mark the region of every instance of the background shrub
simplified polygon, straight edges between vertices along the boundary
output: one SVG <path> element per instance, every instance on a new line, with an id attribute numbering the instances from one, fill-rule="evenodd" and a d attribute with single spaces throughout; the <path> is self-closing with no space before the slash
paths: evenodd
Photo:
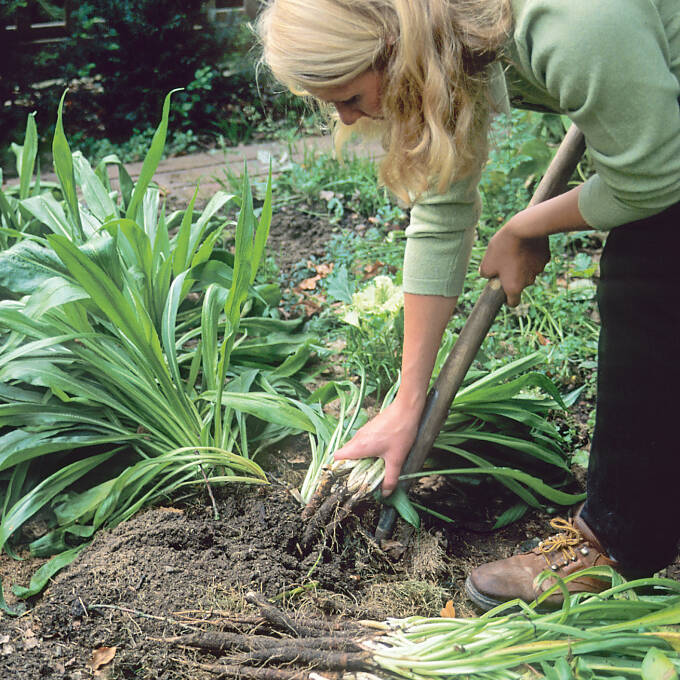
<path id="1" fill-rule="evenodd" d="M 49 4 L 30 0 L 0 0 L 0 34 L 2 38 L 2 56 L 0 60 L 0 138 L 1 145 L 0 160 L 8 157 L 8 141 L 19 142 L 22 137 L 27 114 L 38 109 L 44 91 L 37 84 L 54 77 L 56 56 L 54 47 L 28 51 L 22 43 L 22 36 L 19 30 L 6 30 L 7 25 L 14 27 L 19 23 L 29 24 L 36 22 L 63 20 L 63 12 Z M 53 106 L 51 112 L 57 107 Z"/>
<path id="2" fill-rule="evenodd" d="M 179 109 L 187 113 L 186 103 L 191 104 L 196 120 L 215 114 L 217 105 L 213 94 L 229 85 L 217 66 L 226 47 L 224 38 L 202 13 L 203 0 L 123 0 L 113 3 L 108 0 L 88 0 L 75 7 L 71 15 L 71 33 L 61 49 L 61 65 L 63 76 L 68 80 L 94 79 L 95 89 L 81 91 L 89 98 L 94 99 L 108 138 L 117 141 L 127 138 L 137 129 L 145 127 L 157 117 L 163 98 L 170 89 L 192 87 L 183 96 Z"/>
<path id="3" fill-rule="evenodd" d="M 28 49 L 18 31 L 2 30 L 8 48 L 3 57 L 0 78 L 0 148 L 7 148 L 10 142 L 20 143 L 27 115 L 34 110 L 43 150 L 47 150 L 54 131 L 53 113 L 65 88 L 69 89 L 65 105 L 73 146 L 94 160 L 100 160 L 104 151 L 112 151 L 111 143 L 126 161 L 137 160 L 156 126 L 163 97 L 173 88 L 184 88 L 173 96 L 168 152 L 194 151 L 200 146 L 212 146 L 217 141 L 232 145 L 275 132 L 282 125 L 295 128 L 304 116 L 304 104 L 275 94 L 265 75 L 256 82 L 252 38 L 245 14 L 233 11 L 225 24 L 213 25 L 203 13 L 204 0 L 123 0 L 114 3 L 107 0 L 88 0 L 70 5 L 67 39 Z M 65 20 L 64 0 L 0 0 L 0 30 L 9 25 Z M 0 167 L 11 172 L 12 158 L 0 157 Z"/>

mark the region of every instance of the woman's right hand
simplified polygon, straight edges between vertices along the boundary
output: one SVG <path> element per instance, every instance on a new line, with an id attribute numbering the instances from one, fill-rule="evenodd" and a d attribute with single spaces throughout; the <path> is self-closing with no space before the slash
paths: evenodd
<path id="1" fill-rule="evenodd" d="M 404 293 L 404 336 L 401 381 L 399 389 L 393 402 L 378 415 L 357 431 L 351 441 L 337 451 L 334 456 L 336 460 L 353 460 L 369 457 L 381 457 L 385 463 L 385 474 L 381 491 L 386 496 L 392 493 L 397 485 L 399 474 L 415 439 L 427 395 L 430 378 L 443 332 L 457 302 L 457 298 L 429 295 L 419 295 Z"/>
<path id="2" fill-rule="evenodd" d="M 398 394 L 394 401 L 379 414 L 359 429 L 353 438 L 334 453 L 335 460 L 354 460 L 369 457 L 382 457 L 385 464 L 385 473 L 381 489 L 384 496 L 390 495 L 396 488 L 400 472 L 415 439 L 418 427 L 424 399 L 420 405 L 408 405 L 405 399 L 400 400 Z"/>

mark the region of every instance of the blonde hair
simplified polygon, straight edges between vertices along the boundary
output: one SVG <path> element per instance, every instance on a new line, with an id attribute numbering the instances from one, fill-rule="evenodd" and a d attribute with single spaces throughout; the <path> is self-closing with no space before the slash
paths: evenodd
<path id="1" fill-rule="evenodd" d="M 485 123 L 488 106 L 487 66 L 497 58 L 508 36 L 512 21 L 509 0 L 271 0 L 256 24 L 263 48 L 261 61 L 269 67 L 276 78 L 295 93 L 305 95 L 308 89 L 341 86 L 371 68 L 383 71 L 381 101 L 384 119 L 381 128 L 386 154 L 380 166 L 380 180 L 399 197 L 409 203 L 433 185 L 442 192 L 451 181 L 472 172 L 479 156 L 478 145 L 486 143 Z M 375 128 L 375 122 L 362 120 L 348 128 L 338 121 L 335 133 L 339 140 L 362 128 Z"/>

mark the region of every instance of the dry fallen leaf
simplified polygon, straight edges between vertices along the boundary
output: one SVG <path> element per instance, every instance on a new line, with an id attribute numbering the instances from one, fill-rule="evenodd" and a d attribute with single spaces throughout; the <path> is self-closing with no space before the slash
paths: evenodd
<path id="1" fill-rule="evenodd" d="M 302 307 L 306 316 L 310 317 L 319 312 L 322 308 L 322 304 L 324 300 L 320 298 L 320 303 L 310 298 L 306 298 L 301 304 L 301 308 Z"/>
<path id="2" fill-rule="evenodd" d="M 315 290 L 317 282 L 321 279 L 321 275 L 316 275 L 316 276 L 308 278 L 299 283 L 296 289 L 303 290 Z"/>
<path id="3" fill-rule="evenodd" d="M 315 270 L 321 277 L 325 277 L 329 275 L 333 272 L 334 266 L 334 262 L 328 263 L 321 263 L 315 266 Z"/>
<path id="4" fill-rule="evenodd" d="M 101 647 L 93 650 L 91 657 L 87 665 L 87 668 L 93 671 L 97 670 L 102 666 L 111 662 L 116 654 L 117 647 Z"/>
<path id="5" fill-rule="evenodd" d="M 386 539 L 381 541 L 380 544 L 381 549 L 386 553 L 393 559 L 397 559 L 401 558 L 406 550 L 407 546 L 403 543 L 399 541 Z"/>
<path id="6" fill-rule="evenodd" d="M 40 646 L 40 640 L 33 636 L 25 638 L 24 645 L 24 650 L 30 650 Z"/>
<path id="7" fill-rule="evenodd" d="M 540 345 L 543 346 L 550 344 L 550 341 L 539 331 L 535 331 L 537 339 Z"/>
<path id="8" fill-rule="evenodd" d="M 384 263 L 380 261 L 375 262 L 370 264 L 365 265 L 363 268 L 364 273 L 362 279 L 365 280 L 372 278 L 380 273 L 384 267 Z"/>
<path id="9" fill-rule="evenodd" d="M 444 608 L 441 609 L 440 614 L 441 618 L 456 618 L 456 613 L 454 605 L 452 600 L 448 600 Z"/>

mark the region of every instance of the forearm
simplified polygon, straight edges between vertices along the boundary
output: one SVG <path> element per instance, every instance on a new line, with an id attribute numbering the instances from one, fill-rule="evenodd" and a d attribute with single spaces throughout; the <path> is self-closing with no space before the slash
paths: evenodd
<path id="1" fill-rule="evenodd" d="M 401 384 L 396 399 L 412 408 L 421 409 L 424 404 L 430 379 L 443 333 L 457 303 L 457 298 L 429 295 L 417 295 L 405 293 L 404 298 L 404 335 Z"/>
<path id="2" fill-rule="evenodd" d="M 522 210 L 510 219 L 506 225 L 517 238 L 530 239 L 565 232 L 592 229 L 586 222 L 581 213 L 578 206 L 578 197 L 581 190 L 581 185 L 565 193 Z"/>
<path id="3" fill-rule="evenodd" d="M 589 229 L 578 207 L 578 196 L 581 189 L 577 187 L 569 192 L 530 207 L 514 215 L 490 240 L 480 267 L 480 274 L 488 278 L 498 277 L 506 294 L 508 305 L 516 306 L 520 301 L 521 290 L 533 283 L 537 275 L 542 272 L 550 257 L 548 236 L 556 233 Z"/>
<path id="4" fill-rule="evenodd" d="M 425 403 L 430 379 L 443 333 L 457 302 L 457 298 L 429 295 L 404 294 L 404 339 L 402 365 L 402 377 L 399 390 L 392 403 L 377 416 L 361 428 L 353 439 L 335 453 L 335 460 L 357 459 L 374 456 L 382 457 L 385 462 L 385 475 L 382 487 L 383 493 L 387 495 L 396 487 L 400 471 L 415 438 L 421 413 Z"/>

